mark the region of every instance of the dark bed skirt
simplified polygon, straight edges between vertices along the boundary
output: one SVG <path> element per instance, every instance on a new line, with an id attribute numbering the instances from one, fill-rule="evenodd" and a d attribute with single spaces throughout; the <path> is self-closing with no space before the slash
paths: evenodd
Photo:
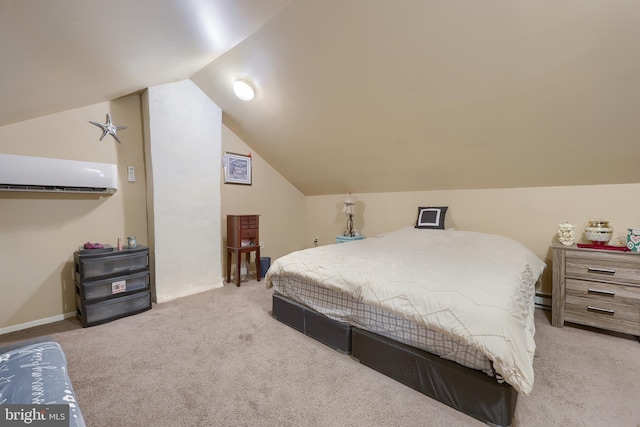
<path id="1" fill-rule="evenodd" d="M 481 421 L 500 426 L 511 426 L 518 395 L 514 388 L 506 383 L 500 384 L 493 378 L 479 371 L 473 370 L 435 355 L 364 330 L 352 328 L 352 355 L 354 359 L 420 392 Z"/>
<path id="2" fill-rule="evenodd" d="M 493 378 L 479 371 L 473 370 L 440 357 L 367 331 L 351 327 L 347 324 L 330 319 L 300 304 L 274 293 L 273 298 L 273 317 L 282 322 L 344 354 L 351 354 L 355 360 L 455 409 L 490 425 L 508 426 L 512 424 L 518 394 L 515 389 L 506 383 L 500 384 Z"/>
<path id="3" fill-rule="evenodd" d="M 352 342 L 351 329 L 350 325 L 330 319 L 298 303 L 276 294 L 273 294 L 273 307 L 272 316 L 278 320 L 303 333 L 325 344 L 343 354 L 351 354 L 352 346 Z"/>

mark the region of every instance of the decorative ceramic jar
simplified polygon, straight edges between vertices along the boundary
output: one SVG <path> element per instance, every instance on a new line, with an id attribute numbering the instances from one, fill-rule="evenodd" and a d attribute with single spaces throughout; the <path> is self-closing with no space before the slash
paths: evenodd
<path id="1" fill-rule="evenodd" d="M 592 244 L 597 245 L 605 245 L 611 240 L 613 233 L 613 228 L 611 228 L 608 221 L 600 220 L 589 221 L 589 226 L 585 227 L 585 236 Z"/>
<path id="2" fill-rule="evenodd" d="M 571 224 L 567 223 L 559 225 L 558 238 L 560 243 L 567 246 L 572 246 L 575 241 L 575 233 L 576 225 Z"/>

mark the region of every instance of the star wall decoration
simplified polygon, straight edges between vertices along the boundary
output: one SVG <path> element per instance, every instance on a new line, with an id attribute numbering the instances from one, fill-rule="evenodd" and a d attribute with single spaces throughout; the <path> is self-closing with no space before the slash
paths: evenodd
<path id="1" fill-rule="evenodd" d="M 105 124 L 98 123 L 93 121 L 89 122 L 103 129 L 103 135 L 99 138 L 101 142 L 105 136 L 109 134 L 115 138 L 118 143 L 121 143 L 117 135 L 118 130 L 126 129 L 126 126 L 117 126 L 113 124 L 111 119 L 110 114 L 107 114 L 107 120 Z"/>

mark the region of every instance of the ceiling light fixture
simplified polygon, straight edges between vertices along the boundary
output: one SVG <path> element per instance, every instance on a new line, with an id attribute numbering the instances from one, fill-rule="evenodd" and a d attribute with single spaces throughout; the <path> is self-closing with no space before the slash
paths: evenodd
<path id="1" fill-rule="evenodd" d="M 248 79 L 244 78 L 237 78 L 233 84 L 233 89 L 236 96 L 240 99 L 244 101 L 249 101 L 253 99 L 255 95 L 255 90 L 253 85 Z"/>

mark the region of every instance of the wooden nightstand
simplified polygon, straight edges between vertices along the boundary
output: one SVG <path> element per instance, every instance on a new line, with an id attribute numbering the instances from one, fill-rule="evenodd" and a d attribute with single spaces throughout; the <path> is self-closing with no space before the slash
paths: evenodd
<path id="1" fill-rule="evenodd" d="M 553 252 L 552 326 L 562 327 L 565 321 L 640 336 L 640 253 L 590 249 L 574 246 L 564 246 L 558 243 L 553 243 Z"/>
<path id="2" fill-rule="evenodd" d="M 359 240 L 363 240 L 364 238 L 364 236 L 353 236 L 355 237 L 347 236 L 336 236 L 336 243 L 342 243 Z"/>
<path id="3" fill-rule="evenodd" d="M 231 258 L 235 252 L 237 263 L 236 267 L 237 275 L 237 281 L 236 285 L 240 286 L 241 279 L 240 270 L 242 253 L 246 253 L 247 264 L 250 264 L 250 260 L 251 252 L 256 251 L 256 270 L 257 281 L 260 281 L 260 255 L 259 232 L 259 215 L 227 215 L 227 260 L 226 264 L 227 270 L 227 283 L 230 283 L 231 269 Z"/>

